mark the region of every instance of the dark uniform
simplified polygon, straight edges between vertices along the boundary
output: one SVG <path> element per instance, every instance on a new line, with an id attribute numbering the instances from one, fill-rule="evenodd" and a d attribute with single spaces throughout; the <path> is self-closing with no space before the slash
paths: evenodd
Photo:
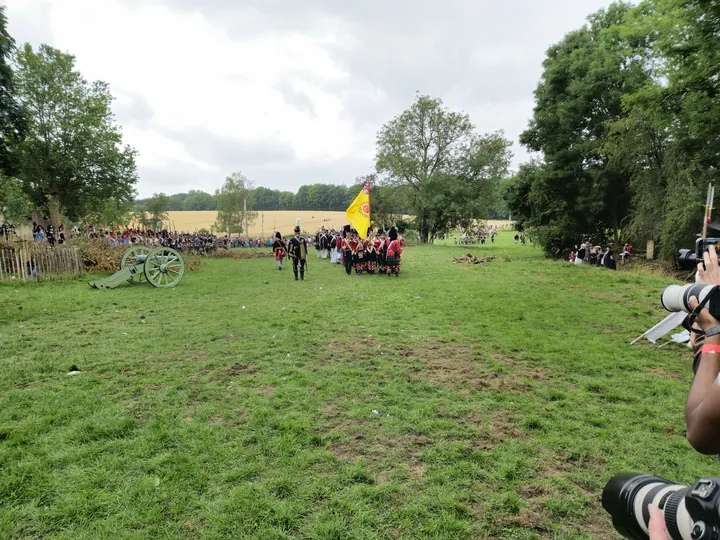
<path id="1" fill-rule="evenodd" d="M 304 279 L 305 269 L 308 251 L 307 248 L 307 243 L 305 239 L 300 236 L 300 228 L 296 226 L 295 230 L 296 236 L 288 241 L 288 255 L 292 260 L 293 269 L 295 280 L 298 280 L 298 266 L 300 266 L 300 279 Z"/>
<path id="2" fill-rule="evenodd" d="M 272 246 L 273 252 L 275 257 L 278 270 L 282 270 L 282 266 L 283 260 L 286 254 L 285 245 L 279 232 L 277 232 L 273 241 Z"/>

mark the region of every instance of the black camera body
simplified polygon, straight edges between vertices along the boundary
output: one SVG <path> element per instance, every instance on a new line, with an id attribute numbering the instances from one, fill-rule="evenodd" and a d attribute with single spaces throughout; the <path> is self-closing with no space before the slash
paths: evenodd
<path id="1" fill-rule="evenodd" d="M 715 245 L 720 244 L 720 238 L 698 238 L 696 241 L 695 251 L 688 249 L 681 249 L 678 253 L 677 262 L 680 269 L 687 270 L 691 270 L 696 268 L 698 262 L 703 260 L 703 256 L 710 245 Z"/>
<path id="2" fill-rule="evenodd" d="M 612 517 L 613 525 L 622 536 L 629 539 L 647 540 L 650 514 L 648 505 L 655 504 L 663 513 L 669 537 L 675 540 L 720 540 L 720 478 L 702 478 L 689 487 L 673 484 L 659 477 L 630 473 L 621 473 L 612 478 L 603 490 L 602 501 L 603 507 Z"/>

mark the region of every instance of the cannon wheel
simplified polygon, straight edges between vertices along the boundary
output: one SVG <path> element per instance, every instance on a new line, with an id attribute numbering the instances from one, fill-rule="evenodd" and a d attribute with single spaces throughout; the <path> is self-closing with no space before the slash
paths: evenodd
<path id="1" fill-rule="evenodd" d="M 181 280 L 184 274 L 185 268 L 183 259 L 178 252 L 173 249 L 164 247 L 160 247 L 149 252 L 145 261 L 144 273 L 146 278 L 154 287 L 167 288 L 176 286 Z"/>
<path id="2" fill-rule="evenodd" d="M 136 263 L 133 258 L 137 255 L 146 255 L 150 253 L 150 248 L 143 246 L 135 246 L 128 249 L 123 256 L 121 262 L 121 269 Z M 141 271 L 136 273 L 129 281 L 132 283 L 139 283 L 145 280 L 144 272 Z"/>

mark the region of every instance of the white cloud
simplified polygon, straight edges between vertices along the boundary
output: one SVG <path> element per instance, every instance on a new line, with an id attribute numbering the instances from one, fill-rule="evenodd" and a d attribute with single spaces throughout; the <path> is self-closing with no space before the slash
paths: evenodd
<path id="1" fill-rule="evenodd" d="M 303 183 L 322 181 L 346 182 L 373 169 L 375 134 L 382 124 L 411 103 L 416 90 L 444 98 L 449 106 L 467 111 L 482 132 L 504 128 L 508 137 L 516 140 L 532 113 L 532 93 L 540 73 L 546 47 L 583 23 L 584 16 L 610 2 L 606 0 L 557 0 L 555 8 L 529 0 L 514 3 L 450 0 L 443 7 L 420 0 L 411 3 L 418 9 L 371 0 L 366 4 L 310 0 L 300 8 L 292 2 L 152 0 L 6 0 L 11 33 L 19 41 L 44 42 L 77 56 L 77 67 L 87 79 L 108 81 L 116 98 L 115 111 L 124 128 L 125 141 L 140 151 L 140 195 L 176 186 L 213 190 L 233 170 L 251 171 L 258 185 L 294 190 Z M 526 153 L 516 145 L 516 162 Z"/>

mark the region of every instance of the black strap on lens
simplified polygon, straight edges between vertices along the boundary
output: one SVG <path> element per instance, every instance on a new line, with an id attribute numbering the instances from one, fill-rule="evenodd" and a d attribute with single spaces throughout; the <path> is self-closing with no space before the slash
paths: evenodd
<path id="1" fill-rule="evenodd" d="M 712 287 L 712 288 L 705 297 L 698 305 L 688 316 L 686 319 L 687 321 L 687 329 L 689 326 L 689 330 L 697 334 L 704 334 L 704 332 L 693 328 L 695 321 L 700 313 L 720 289 L 720 286 L 717 285 Z"/>

